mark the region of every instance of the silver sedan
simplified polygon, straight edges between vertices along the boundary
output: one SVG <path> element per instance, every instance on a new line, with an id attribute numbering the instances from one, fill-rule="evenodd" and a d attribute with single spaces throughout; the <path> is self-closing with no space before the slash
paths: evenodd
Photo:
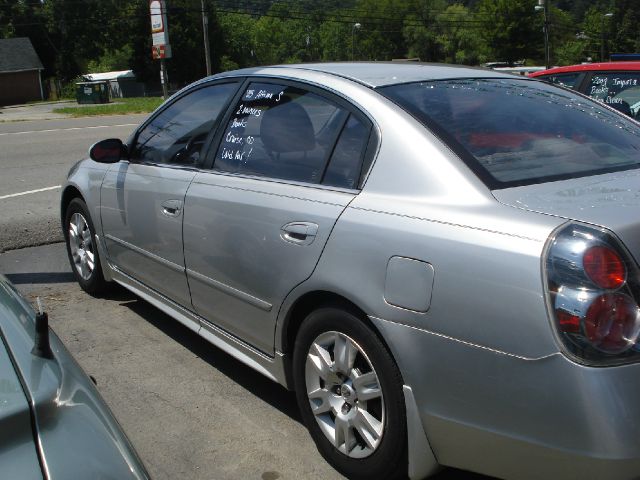
<path id="1" fill-rule="evenodd" d="M 71 168 L 61 201 L 62 221 L 72 268 L 83 290 L 97 295 L 113 281 L 138 294 L 218 347 L 297 393 L 301 414 L 322 456 L 349 478 L 424 478 L 447 465 L 505 478 L 633 479 L 640 473 L 640 124 L 601 104 L 557 86 L 479 69 L 419 64 L 345 63 L 255 68 L 216 75 L 190 85 L 168 100 L 124 142 L 110 138 L 91 147 L 90 157 Z"/>

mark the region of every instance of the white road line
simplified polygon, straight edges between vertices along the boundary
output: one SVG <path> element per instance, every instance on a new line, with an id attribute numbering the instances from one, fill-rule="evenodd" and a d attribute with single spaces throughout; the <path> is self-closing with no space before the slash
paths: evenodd
<path id="1" fill-rule="evenodd" d="M 2 196 L 0 196 L 0 200 L 31 194 L 36 193 L 52 190 L 53 190 L 61 188 L 61 184 L 56 186 L 48 187 L 39 189 L 21 192 Z"/>
<path id="2" fill-rule="evenodd" d="M 52 129 L 38 130 L 28 131 L 14 132 L 10 132 L 0 133 L 0 136 L 13 135 L 17 135 L 37 133 L 42 133 L 64 131 L 80 130 L 87 129 L 91 129 L 108 128 L 121 127 L 136 126 L 139 124 L 135 124 L 130 124 L 107 125 L 99 126 L 75 127 L 66 128 Z"/>

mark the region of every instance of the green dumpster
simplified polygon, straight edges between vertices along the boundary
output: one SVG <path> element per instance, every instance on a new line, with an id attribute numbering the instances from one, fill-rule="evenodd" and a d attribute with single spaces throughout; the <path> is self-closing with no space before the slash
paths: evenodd
<path id="1" fill-rule="evenodd" d="M 109 102 L 109 90 L 107 81 L 96 81 L 92 82 L 76 82 L 76 96 L 78 104 L 100 104 Z"/>

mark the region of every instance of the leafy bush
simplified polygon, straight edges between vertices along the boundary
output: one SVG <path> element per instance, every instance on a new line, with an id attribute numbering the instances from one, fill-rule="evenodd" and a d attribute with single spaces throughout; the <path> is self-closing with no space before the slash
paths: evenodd
<path id="1" fill-rule="evenodd" d="M 63 86 L 60 93 L 60 99 L 76 99 L 76 87 L 77 89 L 76 83 L 79 82 L 86 81 L 82 76 L 78 76 L 72 80 L 64 85 Z"/>

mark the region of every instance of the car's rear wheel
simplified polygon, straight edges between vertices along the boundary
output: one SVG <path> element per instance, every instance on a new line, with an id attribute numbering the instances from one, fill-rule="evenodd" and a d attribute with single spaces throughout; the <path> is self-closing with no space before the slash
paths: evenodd
<path id="1" fill-rule="evenodd" d="M 75 277 L 82 289 L 91 294 L 98 294 L 104 292 L 108 285 L 103 276 L 97 247 L 95 240 L 95 230 L 85 202 L 79 198 L 74 198 L 68 205 L 65 216 L 64 231 L 70 265 Z"/>
<path id="2" fill-rule="evenodd" d="M 390 354 L 377 336 L 355 315 L 340 307 L 323 307 L 311 313 L 303 322 L 296 340 L 293 369 L 298 403 L 305 423 L 323 457 L 348 478 L 390 478 L 407 477 L 406 441 L 406 422 L 401 375 Z"/>

